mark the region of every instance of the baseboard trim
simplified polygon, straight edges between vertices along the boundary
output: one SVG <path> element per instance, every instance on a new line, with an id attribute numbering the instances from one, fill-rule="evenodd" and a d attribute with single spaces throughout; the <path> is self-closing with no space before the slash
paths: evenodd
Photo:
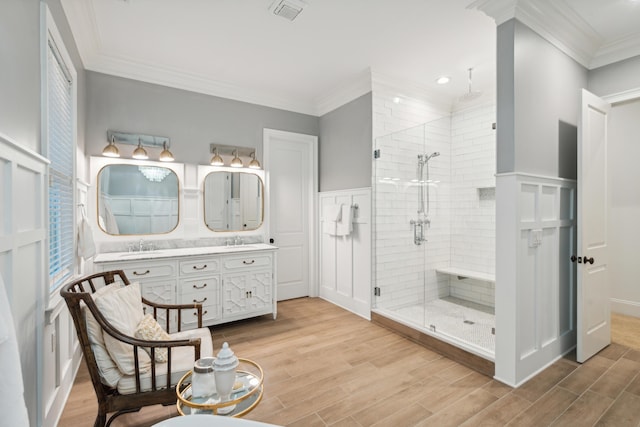
<path id="1" fill-rule="evenodd" d="M 636 317 L 640 318 L 640 303 L 633 301 L 624 300 L 613 298 L 611 298 L 611 311 L 620 314 Z"/>
<path id="2" fill-rule="evenodd" d="M 455 346 L 423 333 L 408 326 L 400 323 L 372 311 L 371 320 L 373 323 L 386 328 L 446 357 L 449 358 L 478 372 L 493 378 L 495 374 L 495 363 L 481 357 L 468 352 Z"/>

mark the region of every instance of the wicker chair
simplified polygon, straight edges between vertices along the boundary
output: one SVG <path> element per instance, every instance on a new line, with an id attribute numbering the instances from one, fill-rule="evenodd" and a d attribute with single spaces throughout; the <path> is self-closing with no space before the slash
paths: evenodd
<path id="1" fill-rule="evenodd" d="M 110 285 L 119 279 L 125 286 L 131 285 L 122 270 L 116 270 L 90 275 L 65 285 L 60 292 L 68 307 L 76 328 L 77 334 L 98 401 L 98 413 L 94 423 L 94 427 L 108 427 L 115 418 L 125 413 L 136 412 L 145 406 L 158 404 L 169 405 L 176 403 L 175 379 L 177 372 L 172 372 L 172 353 L 182 347 L 193 347 L 194 360 L 200 359 L 201 353 L 201 338 L 191 337 L 161 341 L 146 341 L 123 334 L 109 323 L 100 312 L 91 295 L 101 288 Z M 84 310 L 90 310 L 103 331 L 119 341 L 132 345 L 135 363 L 135 393 L 121 394 L 117 388 L 106 385 L 102 381 L 97 361 L 93 351 L 88 332 Z M 142 298 L 142 302 L 146 312 L 150 308 L 156 321 L 161 312 L 166 318 L 166 331 L 170 332 L 172 314 L 177 310 L 177 332 L 180 332 L 182 309 L 197 310 L 198 328 L 202 328 L 202 306 L 198 304 L 171 305 L 154 303 Z M 156 369 L 161 363 L 155 361 L 154 355 L 157 350 L 167 348 L 167 361 L 163 365 L 162 370 L 166 375 L 166 381 L 157 380 Z M 142 373 L 139 365 L 138 348 L 146 348 L 151 355 L 150 379 L 148 371 Z M 192 331 L 179 333 L 179 335 L 188 335 Z M 211 347 L 209 332 L 207 347 Z M 146 374 L 146 383 L 140 380 Z M 197 328 L 201 336 L 205 331 Z M 106 415 L 110 413 L 114 413 L 108 420 Z M 204 357 L 212 354 L 203 354 Z"/>

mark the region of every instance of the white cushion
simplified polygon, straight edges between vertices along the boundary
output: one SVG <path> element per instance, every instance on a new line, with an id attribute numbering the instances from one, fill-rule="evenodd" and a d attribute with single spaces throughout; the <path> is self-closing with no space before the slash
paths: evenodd
<path id="1" fill-rule="evenodd" d="M 114 362 L 106 349 L 103 337 L 103 330 L 91 312 L 86 305 L 82 303 L 82 309 L 85 316 L 87 332 L 90 346 L 96 360 L 100 376 L 103 383 L 111 387 L 115 387 L 122 376 L 122 374 Z M 96 290 L 92 295 L 95 302 L 102 296 L 114 291 L 125 285 L 121 282 L 117 281 L 109 285 L 104 286 Z"/>
<path id="2" fill-rule="evenodd" d="M 170 336 L 159 324 L 155 319 L 152 314 L 146 314 L 138 325 L 134 333 L 134 336 L 139 339 L 154 341 L 171 340 Z M 168 352 L 167 348 L 155 348 L 155 362 L 167 362 Z M 145 349 L 151 357 L 151 349 L 145 347 Z"/>
<path id="3" fill-rule="evenodd" d="M 192 369 L 195 361 L 195 357 L 193 347 L 190 346 L 186 347 L 176 347 L 171 351 L 172 361 L 171 385 L 175 385 L 179 380 L 183 376 Z M 170 335 L 170 339 L 175 340 L 194 338 L 201 338 L 201 352 L 200 357 L 213 357 L 213 344 L 210 330 L 206 327 L 193 330 L 178 332 Z M 119 380 L 117 388 L 120 394 L 131 394 L 136 392 L 136 379 L 135 375 L 125 375 Z M 156 363 L 156 388 L 161 389 L 166 388 L 167 374 L 167 369 L 168 363 Z M 151 371 L 149 370 L 141 375 L 141 391 L 148 391 L 152 389 L 151 375 Z"/>
<path id="4" fill-rule="evenodd" d="M 123 334 L 133 337 L 137 326 L 144 316 L 139 282 L 134 282 L 129 285 L 103 295 L 95 303 L 105 319 L 116 329 Z M 131 375 L 135 373 L 135 363 L 133 351 L 133 346 L 118 340 L 107 333 L 103 331 L 104 342 L 109 354 L 123 375 Z M 144 373 L 150 366 L 150 357 L 142 348 L 138 348 L 139 370 Z"/>

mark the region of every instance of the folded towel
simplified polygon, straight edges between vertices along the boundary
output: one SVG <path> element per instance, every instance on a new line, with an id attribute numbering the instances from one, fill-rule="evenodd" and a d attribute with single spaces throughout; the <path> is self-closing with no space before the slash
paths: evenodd
<path id="1" fill-rule="evenodd" d="M 323 206 L 322 223 L 322 229 L 323 233 L 334 236 L 336 235 L 336 223 L 340 220 L 342 213 L 342 204 L 331 204 Z"/>
<path id="2" fill-rule="evenodd" d="M 342 204 L 331 204 L 323 206 L 323 221 L 331 221 L 335 222 L 341 220 L 342 210 Z"/>
<path id="3" fill-rule="evenodd" d="M 11 308 L 2 278 L 0 275 L 0 361 L 0 389 L 9 392 L 4 392 L 1 400 L 0 398 L 0 412 L 3 418 L 3 425 L 25 427 L 29 426 L 28 414 L 24 398 L 24 390 L 20 358 L 18 346 Z"/>
<path id="4" fill-rule="evenodd" d="M 340 220 L 336 222 L 336 236 L 346 236 L 350 235 L 353 230 L 354 208 L 350 205 L 342 205 L 341 211 L 341 216 Z"/>

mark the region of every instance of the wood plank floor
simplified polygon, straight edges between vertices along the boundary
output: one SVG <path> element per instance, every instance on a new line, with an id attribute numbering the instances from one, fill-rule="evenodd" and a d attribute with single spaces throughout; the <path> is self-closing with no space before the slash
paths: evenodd
<path id="1" fill-rule="evenodd" d="M 265 398 L 247 418 L 285 426 L 391 426 L 545 426 L 640 426 L 640 351 L 614 343 L 581 366 L 570 356 L 560 360 L 518 389 L 512 389 L 329 303 L 314 297 L 280 302 L 276 322 L 267 316 L 215 327 L 213 337 L 216 350 L 226 340 L 237 354 L 258 361 L 265 370 Z M 92 426 L 96 412 L 96 400 L 86 369 L 81 368 L 60 422 L 61 427 Z M 148 426 L 176 414 L 175 408 L 156 406 L 118 418 L 111 426 Z"/>

